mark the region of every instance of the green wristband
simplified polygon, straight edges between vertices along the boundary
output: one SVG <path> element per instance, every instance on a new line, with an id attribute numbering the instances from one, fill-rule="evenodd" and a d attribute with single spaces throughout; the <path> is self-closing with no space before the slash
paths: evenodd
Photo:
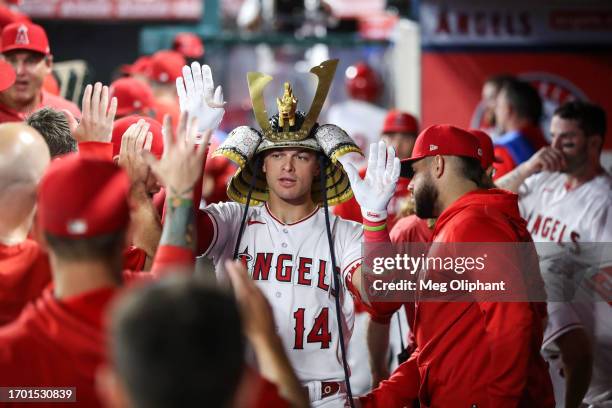
<path id="1" fill-rule="evenodd" d="M 384 224 L 377 226 L 371 226 L 363 225 L 363 229 L 369 231 L 374 231 L 372 232 L 380 231 L 384 230 L 387 226 L 387 225 L 385 222 Z"/>

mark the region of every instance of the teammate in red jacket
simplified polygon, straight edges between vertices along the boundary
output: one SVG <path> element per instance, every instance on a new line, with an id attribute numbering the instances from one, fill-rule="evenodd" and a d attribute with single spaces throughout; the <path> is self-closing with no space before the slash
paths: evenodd
<path id="1" fill-rule="evenodd" d="M 417 398 L 423 407 L 553 407 L 554 399 L 546 365 L 539 353 L 545 310 L 538 304 L 523 302 L 421 302 L 416 302 L 414 328 L 417 348 L 408 360 L 399 367 L 390 378 L 369 394 L 360 399 L 363 406 L 374 407 L 405 406 Z M 447 125 L 429 127 L 418 137 L 412 157 L 403 163 L 403 175 L 413 175 L 410 187 L 415 199 L 417 215 L 422 218 L 438 217 L 432 239 L 433 243 L 498 242 L 531 242 L 523 220 L 519 215 L 516 195 L 498 190 L 483 190 L 479 188 L 483 171 L 481 165 L 482 151 L 476 138 L 466 131 Z M 365 235 L 368 242 L 390 242 L 386 230 L 373 226 Z M 357 296 L 365 292 L 361 285 L 365 281 L 362 275 L 354 274 L 352 283 Z M 504 276 L 520 272 L 518 261 L 512 260 L 504 265 Z M 371 304 L 373 308 L 384 308 L 384 302 Z M 354 187 L 358 201 L 366 199 L 359 195 Z"/>

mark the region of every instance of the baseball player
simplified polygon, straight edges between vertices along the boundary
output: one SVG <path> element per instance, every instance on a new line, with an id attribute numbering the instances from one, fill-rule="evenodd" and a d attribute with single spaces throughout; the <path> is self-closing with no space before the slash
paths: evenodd
<path id="1" fill-rule="evenodd" d="M 367 154 L 367 148 L 371 143 L 375 143 L 379 140 L 386 114 L 385 110 L 375 104 L 381 95 L 384 88 L 380 78 L 370 65 L 364 62 L 360 62 L 347 68 L 345 75 L 345 83 L 348 99 L 329 108 L 327 115 L 328 121 L 336 124 L 345 130 L 355 141 L 358 146 Z M 365 159 L 360 159 L 359 164 L 366 165 Z"/>
<path id="2" fill-rule="evenodd" d="M 576 293 L 573 302 L 559 302 L 572 299 L 563 293 L 569 285 L 558 278 L 567 271 L 585 278 L 585 282 L 594 282 L 601 276 L 601 272 L 591 276 L 583 276 L 587 266 L 596 266 L 598 270 L 611 264 L 610 251 L 598 243 L 612 243 L 612 178 L 600 165 L 600 155 L 606 129 L 605 112 L 598 106 L 584 102 L 573 101 L 562 105 L 555 111 L 550 125 L 552 145 L 537 152 L 532 158 L 498 181 L 498 185 L 519 193 L 521 214 L 528 222 L 528 228 L 535 242 L 539 242 L 540 267 L 544 276 L 549 299 L 548 308 L 549 317 L 543 343 L 543 353 L 549 362 L 558 407 L 578 407 L 582 403 L 597 407 L 612 403 L 612 308 L 609 303 L 598 301 L 585 293 L 583 286 L 572 285 Z"/>
<path id="3" fill-rule="evenodd" d="M 344 344 L 350 339 L 354 315 L 353 300 L 346 289 L 345 278 L 351 271 L 361 266 L 362 225 L 330 215 L 326 207 L 350 198 L 352 194 L 347 176 L 336 160 L 350 152 L 356 155 L 360 151 L 347 134 L 335 125 L 318 126 L 315 122 L 328 91 L 337 61 L 328 61 L 310 70 L 319 77 L 318 91 L 308 114 L 297 111 L 297 99 L 289 83 L 285 84 L 283 95 L 277 101 L 279 113 L 268 120 L 263 100 L 263 89 L 272 77 L 258 73 L 248 73 L 249 87 L 260 131 L 244 126 L 235 129 L 216 151 L 237 163 L 239 168 L 228 185 L 228 195 L 234 202 L 208 205 L 199 218 L 198 236 L 204 238 L 199 244 L 199 251 L 214 260 L 218 281 L 228 281 L 223 261 L 236 257 L 246 265 L 252 278 L 271 304 L 279 335 L 299 378 L 308 391 L 313 407 L 337 407 L 346 405 L 347 386 L 345 379 L 348 375 L 343 359 Z M 185 67 L 177 85 L 181 106 L 194 112 L 194 116 L 215 117 L 218 124 L 223 114 L 222 101 L 216 98 L 222 93 L 219 89 L 215 92 L 209 67 L 193 63 L 191 68 Z"/>

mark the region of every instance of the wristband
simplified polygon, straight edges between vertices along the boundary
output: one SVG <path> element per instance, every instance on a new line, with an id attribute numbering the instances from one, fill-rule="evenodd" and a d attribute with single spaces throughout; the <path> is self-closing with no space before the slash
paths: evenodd
<path id="1" fill-rule="evenodd" d="M 363 229 L 367 231 L 375 232 L 384 230 L 387 227 L 386 222 L 380 225 L 374 226 L 363 224 Z"/>

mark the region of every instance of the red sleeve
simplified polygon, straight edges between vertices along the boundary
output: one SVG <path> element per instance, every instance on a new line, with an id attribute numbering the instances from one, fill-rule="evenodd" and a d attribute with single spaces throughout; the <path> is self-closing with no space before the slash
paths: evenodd
<path id="1" fill-rule="evenodd" d="M 98 142 L 83 142 L 78 144 L 78 150 L 81 155 L 102 160 L 113 161 L 113 147 L 112 143 Z"/>
<path id="2" fill-rule="evenodd" d="M 123 270 L 123 280 L 130 283 L 137 281 L 159 279 L 180 269 L 191 269 L 194 264 L 194 257 L 192 251 L 186 248 L 169 245 L 160 245 L 155 256 L 153 264 L 150 272 L 143 272 L 128 270 Z"/>
<path id="3" fill-rule="evenodd" d="M 508 173 L 513 170 L 517 166 L 507 149 L 502 146 L 494 146 L 494 156 L 502 161 L 500 163 L 494 162 L 493 165 L 495 170 L 495 174 L 493 178 L 495 180 Z"/>
<path id="4" fill-rule="evenodd" d="M 417 364 L 418 351 L 415 351 L 407 361 L 403 363 L 393 372 L 388 380 L 382 381 L 378 387 L 367 394 L 359 398 L 362 408 L 378 408 L 411 406 L 412 402 L 418 398 L 418 394 L 420 383 L 420 376 Z"/>
<path id="5" fill-rule="evenodd" d="M 123 268 L 126 270 L 138 271 L 142 271 L 144 268 L 146 260 L 146 255 L 145 251 L 139 248 L 131 246 L 125 249 L 123 255 L 124 259 L 123 264 Z"/>
<path id="6" fill-rule="evenodd" d="M 333 210 L 333 213 L 341 218 L 361 223 L 362 221 L 362 217 L 361 210 L 357 202 L 354 197 L 349 200 L 343 203 L 336 205 Z"/>

